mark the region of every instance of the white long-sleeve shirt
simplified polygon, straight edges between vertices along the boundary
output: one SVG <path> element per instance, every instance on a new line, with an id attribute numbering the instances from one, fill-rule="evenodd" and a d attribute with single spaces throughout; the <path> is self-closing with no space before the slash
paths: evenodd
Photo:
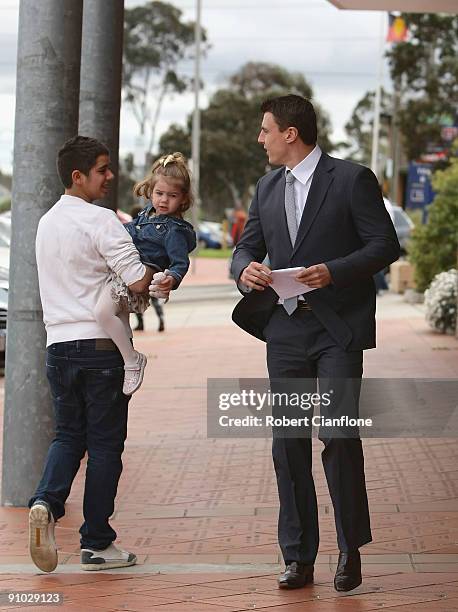
<path id="1" fill-rule="evenodd" d="M 97 324 L 93 313 L 101 291 L 110 278 L 111 270 L 120 276 L 127 285 L 142 279 L 146 271 L 130 236 L 113 211 L 94 205 L 74 196 L 64 195 L 39 221 L 36 239 L 36 253 L 40 293 L 47 336 L 47 346 L 56 342 L 95 338 L 108 338 L 108 334 Z"/>

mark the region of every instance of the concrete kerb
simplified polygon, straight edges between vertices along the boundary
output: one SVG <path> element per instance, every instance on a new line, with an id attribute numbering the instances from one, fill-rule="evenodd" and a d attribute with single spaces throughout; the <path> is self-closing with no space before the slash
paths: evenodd
<path id="1" fill-rule="evenodd" d="M 240 297 L 242 297 L 234 284 L 224 284 L 202 285 L 192 285 L 180 287 L 176 292 L 172 292 L 170 302 L 178 304 L 184 303 L 214 300 L 224 300 L 233 301 Z"/>

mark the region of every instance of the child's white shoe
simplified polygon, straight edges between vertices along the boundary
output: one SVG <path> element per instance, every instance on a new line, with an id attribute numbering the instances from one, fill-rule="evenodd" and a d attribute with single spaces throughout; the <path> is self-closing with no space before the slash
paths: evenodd
<path id="1" fill-rule="evenodd" d="M 137 355 L 137 364 L 133 365 L 124 365 L 125 374 L 123 388 L 123 393 L 126 395 L 132 395 L 142 385 L 147 359 L 145 355 L 136 351 Z"/>

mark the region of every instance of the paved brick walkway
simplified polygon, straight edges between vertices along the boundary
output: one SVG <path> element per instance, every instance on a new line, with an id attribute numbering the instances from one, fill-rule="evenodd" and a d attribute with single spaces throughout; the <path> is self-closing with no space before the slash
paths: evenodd
<path id="1" fill-rule="evenodd" d="M 276 538 L 277 497 L 268 440 L 213 440 L 206 437 L 206 378 L 211 377 L 239 377 L 242 370 L 247 378 L 265 377 L 264 345 L 236 329 L 228 320 L 234 302 L 226 296 L 221 301 L 201 302 L 172 301 L 167 307 L 167 330 L 163 335 L 151 330 L 135 336 L 138 347 L 150 356 L 145 383 L 131 403 L 128 441 L 113 526 L 118 530 L 120 545 L 139 554 L 139 564 L 133 568 L 103 573 L 80 572 L 77 530 L 81 520 L 81 492 L 83 469 L 79 473 L 67 505 L 67 514 L 56 529 L 61 564 L 55 574 L 48 576 L 38 573 L 27 556 L 27 510 L 0 507 L 0 590 L 63 592 L 65 599 L 64 610 L 139 610 L 217 612 L 259 609 L 292 612 L 377 610 L 381 608 L 450 612 L 458 609 L 458 524 L 457 447 L 455 439 L 374 439 L 365 441 L 366 468 L 374 541 L 363 549 L 365 583 L 350 595 L 339 595 L 331 588 L 337 555 L 332 510 L 320 461 L 321 443 L 314 443 L 314 464 L 320 515 L 321 541 L 314 587 L 289 592 L 277 591 L 275 577 L 281 567 Z M 366 352 L 366 377 L 458 377 L 458 344 L 454 338 L 431 334 L 424 323 L 421 308 L 406 305 L 399 296 L 385 295 L 379 301 L 379 349 Z M 200 264 L 200 274 L 217 281 L 227 273 L 226 263 L 220 261 L 209 269 Z M 154 330 L 154 313 L 147 313 L 147 329 Z"/>

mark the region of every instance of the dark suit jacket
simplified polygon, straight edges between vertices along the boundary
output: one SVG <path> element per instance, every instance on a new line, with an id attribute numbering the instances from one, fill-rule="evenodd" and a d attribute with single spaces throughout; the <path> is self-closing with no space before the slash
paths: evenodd
<path id="1" fill-rule="evenodd" d="M 284 207 L 285 167 L 271 171 L 259 180 L 251 206 L 246 227 L 233 256 L 232 271 L 237 282 L 246 266 L 252 261 L 262 262 L 268 253 L 272 270 L 326 263 L 332 276 L 332 285 L 308 293 L 306 298 L 316 316 L 338 344 L 348 351 L 375 347 L 375 289 L 372 276 L 399 258 L 400 246 L 391 219 L 385 207 L 376 177 L 369 169 L 357 164 L 333 158 L 323 152 L 315 171 L 293 249 L 289 236 Z M 233 320 L 246 331 L 264 340 L 263 332 L 278 298 L 270 287 L 262 292 L 252 291 L 241 300 L 234 310 Z"/>

